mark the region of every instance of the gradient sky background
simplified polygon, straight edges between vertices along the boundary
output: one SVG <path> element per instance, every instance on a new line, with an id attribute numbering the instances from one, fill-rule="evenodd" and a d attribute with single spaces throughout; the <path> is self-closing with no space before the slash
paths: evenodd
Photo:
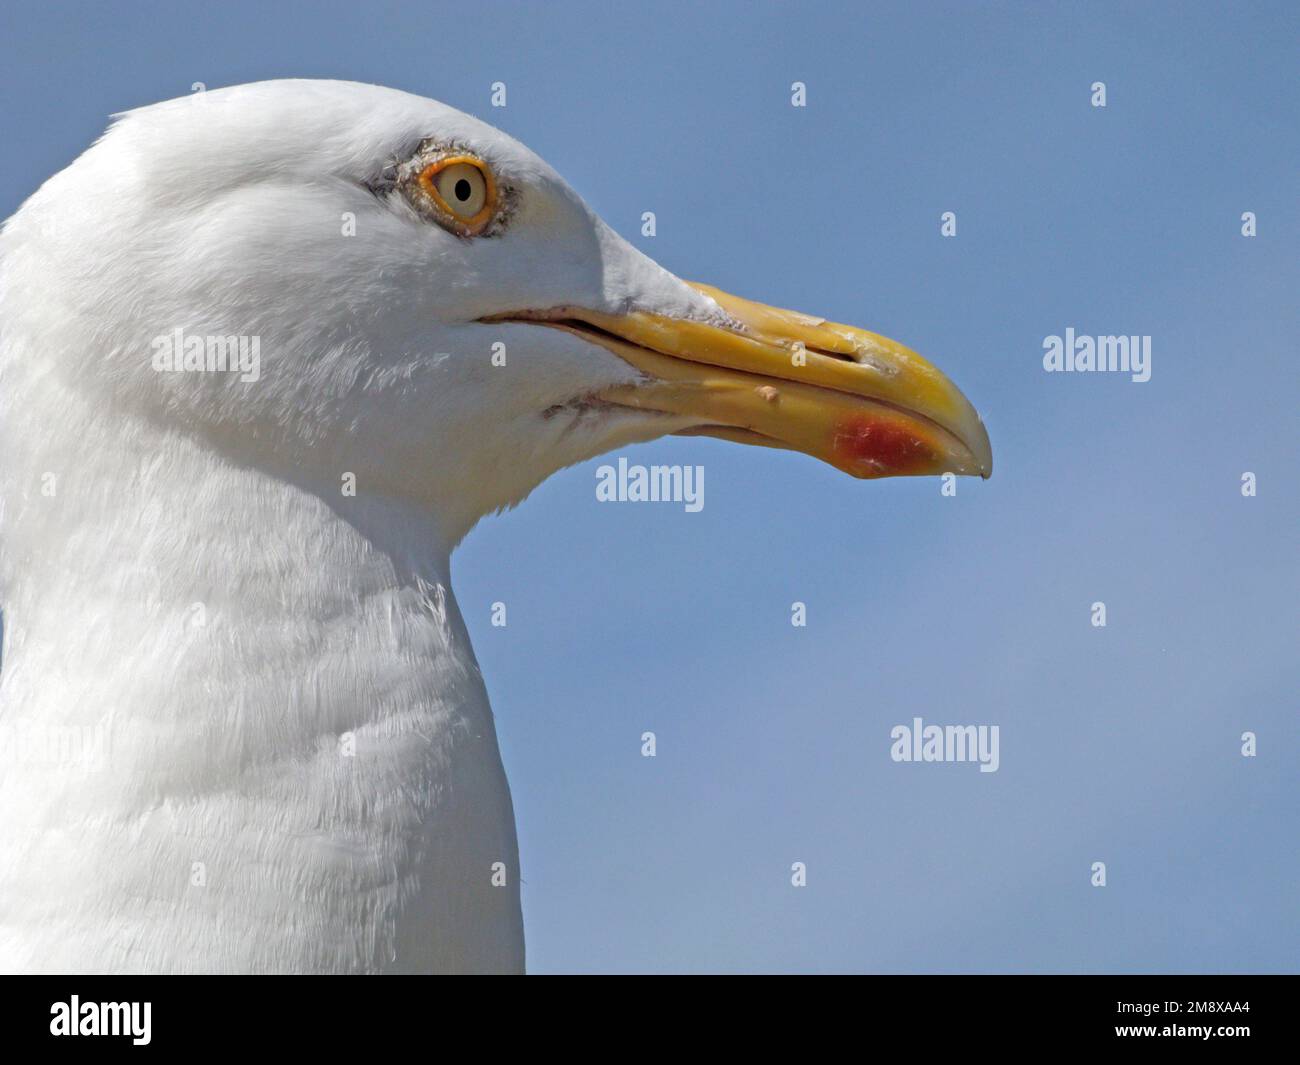
<path id="1" fill-rule="evenodd" d="M 338 77 L 386 84 L 443 100 L 501 126 L 547 158 L 618 231 L 679 275 L 887 333 L 935 359 L 981 410 L 994 443 L 995 477 L 941 498 L 937 479 L 859 483 L 803 456 L 674 438 L 627 452 L 631 461 L 704 464 L 705 508 L 596 502 L 594 462 L 553 477 L 518 510 L 480 525 L 455 557 L 454 579 L 493 701 L 519 823 L 531 970 L 1296 971 L 1300 966 L 1300 874 L 1296 625 L 1297 179 L 1297 15 L 1293 4 L 712 4 L 422 3 L 41 4 L 0 13 L 0 213 L 5 215 L 101 132 L 108 113 L 209 87 L 282 76 Z M 1071 325 L 1080 333 L 1152 335 L 1153 379 L 1044 373 L 1042 339 Z M 1002 768 L 891 762 L 889 730 L 912 720 L 1000 725 Z M 489 107 L 489 84 L 507 82 L 508 107 Z M 808 83 L 807 109 L 789 106 L 793 80 Z M 1259 734 L 1258 758 L 1240 756 L 1242 731 Z M 792 601 L 808 603 L 808 628 L 790 626 Z M 1240 236 L 1241 212 L 1257 212 L 1259 236 Z M 1241 497 L 1241 472 L 1257 473 L 1259 497 Z M 808 863 L 808 887 L 789 885 L 793 861 Z M 958 236 L 940 238 L 944 210 L 958 213 Z M 658 734 L 658 757 L 639 756 L 645 729 Z M 1089 625 L 1092 601 L 1107 603 L 1107 628 Z M 1095 860 L 1108 863 L 1108 887 L 1089 886 Z M 657 212 L 658 236 L 639 236 L 644 210 Z M 508 627 L 488 623 L 495 600 L 508 603 Z M 1108 107 L 1089 106 L 1095 80 L 1107 83 Z"/>

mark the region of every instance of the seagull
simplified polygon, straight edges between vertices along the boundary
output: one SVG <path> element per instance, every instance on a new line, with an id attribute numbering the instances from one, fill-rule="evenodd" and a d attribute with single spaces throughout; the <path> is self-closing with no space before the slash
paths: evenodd
<path id="1" fill-rule="evenodd" d="M 856 477 L 991 473 L 990 441 L 974 408 L 944 374 L 904 345 L 864 330 L 764 305 L 677 278 L 620 237 L 541 158 L 493 127 L 440 103 L 386 88 L 334 81 L 278 80 L 203 92 L 117 115 L 104 136 L 24 202 L 0 232 L 0 910 L 0 970 L 23 972 L 521 972 L 526 961 L 513 807 L 484 685 L 449 580 L 450 553 L 482 517 L 516 505 L 554 471 L 666 434 L 692 434 L 801 452 Z"/>

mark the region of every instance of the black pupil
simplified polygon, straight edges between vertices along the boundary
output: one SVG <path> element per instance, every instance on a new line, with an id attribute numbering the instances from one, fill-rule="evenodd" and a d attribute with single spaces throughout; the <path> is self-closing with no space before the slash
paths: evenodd
<path id="1" fill-rule="evenodd" d="M 472 193 L 471 185 L 467 179 L 462 178 L 456 181 L 454 188 L 454 193 L 457 199 L 463 202 L 468 200 Z"/>

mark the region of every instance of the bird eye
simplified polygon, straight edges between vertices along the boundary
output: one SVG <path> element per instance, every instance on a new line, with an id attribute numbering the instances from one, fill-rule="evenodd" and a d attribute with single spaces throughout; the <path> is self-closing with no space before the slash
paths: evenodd
<path id="1" fill-rule="evenodd" d="M 490 170 L 478 160 L 467 156 L 457 156 L 439 160 L 429 165 L 420 173 L 419 184 L 424 191 L 447 216 L 453 230 L 463 235 L 472 236 L 484 231 L 496 208 L 496 186 Z"/>

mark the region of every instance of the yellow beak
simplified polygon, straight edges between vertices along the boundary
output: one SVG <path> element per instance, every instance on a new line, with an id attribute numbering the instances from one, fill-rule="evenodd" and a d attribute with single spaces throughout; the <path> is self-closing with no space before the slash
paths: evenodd
<path id="1" fill-rule="evenodd" d="M 597 397 L 609 403 L 699 418 L 701 425 L 686 432 L 804 452 L 858 478 L 947 473 L 990 476 L 993 462 L 988 435 L 975 409 L 949 379 L 910 348 L 874 333 L 738 298 L 705 285 L 691 284 L 719 304 L 732 321 L 717 324 L 636 311 L 613 315 L 570 307 L 529 318 L 571 330 L 608 349 L 644 373 L 649 381 L 606 390 Z"/>

